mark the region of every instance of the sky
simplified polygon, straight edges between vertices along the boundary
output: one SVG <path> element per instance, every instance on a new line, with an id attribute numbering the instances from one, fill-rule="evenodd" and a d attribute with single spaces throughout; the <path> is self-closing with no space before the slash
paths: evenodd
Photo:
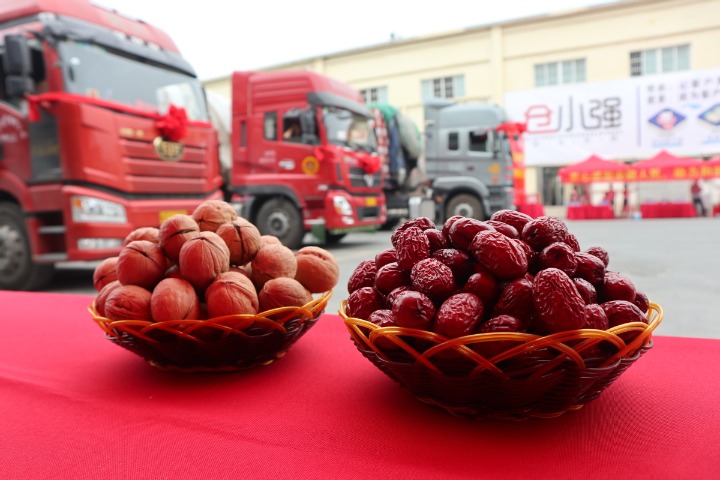
<path id="1" fill-rule="evenodd" d="M 256 69 L 316 56 L 385 43 L 391 40 L 391 36 L 402 40 L 517 18 L 568 11 L 591 5 L 613 3 L 613 0 L 444 0 L 434 2 L 420 1 L 365 0 L 361 2 L 343 2 L 323 0 L 230 1 L 226 0 L 202 0 L 198 2 L 162 0 L 93 0 L 97 3 L 129 16 L 143 20 L 164 30 L 174 40 L 181 52 L 194 67 L 201 81 L 229 75 L 232 71 Z"/>

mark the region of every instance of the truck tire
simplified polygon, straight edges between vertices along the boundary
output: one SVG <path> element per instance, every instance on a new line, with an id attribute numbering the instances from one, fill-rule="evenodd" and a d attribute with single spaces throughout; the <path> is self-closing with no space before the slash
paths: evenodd
<path id="1" fill-rule="evenodd" d="M 0 202 L 0 290 L 17 290 L 28 291 L 41 289 L 47 285 L 52 278 L 54 268 L 53 265 L 38 264 L 32 261 L 32 254 L 22 212 L 17 205 L 7 202 Z"/>
<path id="2" fill-rule="evenodd" d="M 478 198 L 469 194 L 458 194 L 450 199 L 446 206 L 445 213 L 445 220 L 456 215 L 461 215 L 465 217 L 478 219 L 479 220 L 485 220 L 485 213 L 482 204 Z"/>
<path id="3" fill-rule="evenodd" d="M 272 235 L 276 237 L 287 247 L 291 249 L 298 249 L 301 245 L 302 240 L 304 236 L 304 231 L 302 219 L 300 212 L 291 202 L 283 198 L 274 198 L 264 202 L 259 209 L 256 217 L 254 223 L 262 235 Z"/>

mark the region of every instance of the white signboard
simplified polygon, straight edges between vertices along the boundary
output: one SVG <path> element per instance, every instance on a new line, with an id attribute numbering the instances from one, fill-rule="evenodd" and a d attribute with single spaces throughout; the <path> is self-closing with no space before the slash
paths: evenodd
<path id="1" fill-rule="evenodd" d="M 525 155 L 526 165 L 564 165 L 582 160 L 593 154 L 610 159 L 646 159 L 665 149 L 675 154 L 688 156 L 713 155 L 720 153 L 720 69 L 714 69 L 638 77 L 616 81 L 591 84 L 577 84 L 539 88 L 534 90 L 506 93 L 505 108 L 512 121 L 526 122 Z"/>

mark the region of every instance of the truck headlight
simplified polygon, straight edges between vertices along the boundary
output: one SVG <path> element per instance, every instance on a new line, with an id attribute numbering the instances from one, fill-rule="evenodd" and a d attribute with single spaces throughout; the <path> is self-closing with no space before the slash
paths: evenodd
<path id="1" fill-rule="evenodd" d="M 127 218 L 126 211 L 123 205 L 113 202 L 99 199 L 87 196 L 81 196 L 72 196 L 70 202 L 71 202 L 72 218 L 74 222 L 81 223 L 93 222 L 114 223 L 127 223 Z"/>
<path id="2" fill-rule="evenodd" d="M 343 196 L 333 196 L 333 205 L 336 212 L 340 215 L 352 215 L 353 211 L 352 207 L 349 201 Z"/>

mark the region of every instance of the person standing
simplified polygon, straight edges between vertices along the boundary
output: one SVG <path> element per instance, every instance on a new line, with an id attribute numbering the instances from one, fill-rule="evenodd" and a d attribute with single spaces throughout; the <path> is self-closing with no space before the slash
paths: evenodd
<path id="1" fill-rule="evenodd" d="M 691 186 L 691 193 L 694 207 L 699 216 L 706 216 L 706 212 L 702 197 L 702 188 L 698 180 L 694 180 Z"/>
<path id="2" fill-rule="evenodd" d="M 623 193 L 623 201 L 622 214 L 621 214 L 623 218 L 626 218 L 630 216 L 629 197 L 630 195 L 628 183 L 624 184 Z"/>

